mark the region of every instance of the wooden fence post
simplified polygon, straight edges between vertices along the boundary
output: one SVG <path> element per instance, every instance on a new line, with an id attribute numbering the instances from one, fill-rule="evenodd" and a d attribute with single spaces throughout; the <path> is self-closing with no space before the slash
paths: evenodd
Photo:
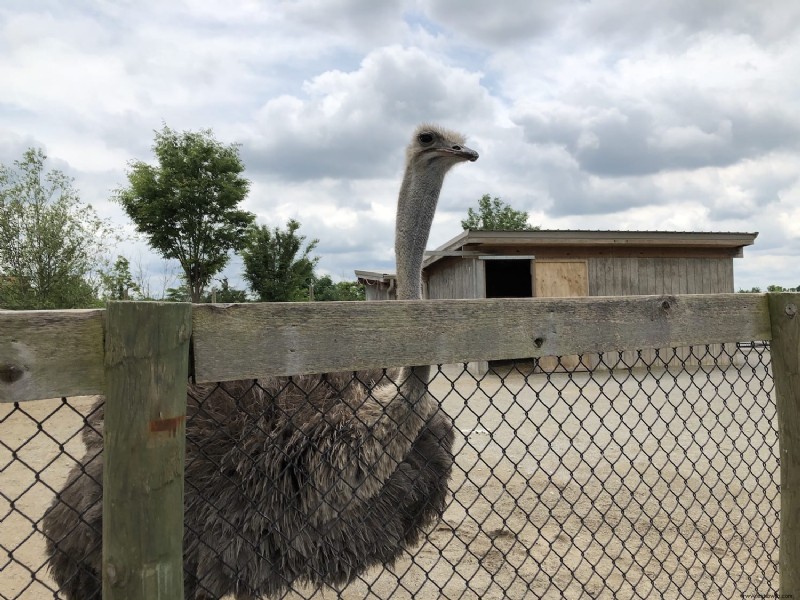
<path id="1" fill-rule="evenodd" d="M 103 600 L 174 600 L 183 598 L 183 560 L 182 556 L 186 394 L 191 326 L 191 305 L 186 303 L 110 302 L 106 312 L 105 366 L 106 396 L 104 433 L 103 556 Z"/>
<path id="2" fill-rule="evenodd" d="M 771 347 L 771 358 L 775 387 L 779 433 L 780 465 L 780 556 L 779 561 L 780 593 L 783 597 L 800 596 L 800 313 L 800 293 L 769 293 L 768 297 L 772 336 Z"/>

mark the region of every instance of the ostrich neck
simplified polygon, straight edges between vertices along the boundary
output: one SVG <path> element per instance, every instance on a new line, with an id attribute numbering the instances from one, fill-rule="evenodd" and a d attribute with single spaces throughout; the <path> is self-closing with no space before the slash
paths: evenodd
<path id="1" fill-rule="evenodd" d="M 397 300 L 417 300 L 422 298 L 422 262 L 446 169 L 438 169 L 432 164 L 420 174 L 409 163 L 400 189 L 396 222 L 395 246 L 397 279 Z M 406 373 L 406 381 L 403 387 L 407 401 L 414 404 L 427 397 L 425 393 L 430 376 L 430 365 L 412 366 Z"/>
<path id="2" fill-rule="evenodd" d="M 422 262 L 445 173 L 445 171 L 431 167 L 420 175 L 409 164 L 400 190 L 396 222 L 395 248 L 397 277 L 397 300 L 414 300 L 422 298 L 421 288 L 422 282 Z"/>

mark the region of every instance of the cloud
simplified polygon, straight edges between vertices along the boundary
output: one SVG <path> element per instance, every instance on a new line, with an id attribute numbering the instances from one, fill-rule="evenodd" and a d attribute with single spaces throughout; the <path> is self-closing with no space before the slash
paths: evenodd
<path id="1" fill-rule="evenodd" d="M 304 181 L 322 178 L 363 178 L 396 173 L 410 132 L 418 122 L 430 121 L 452 124 L 466 123 L 492 116 L 492 103 L 488 91 L 480 85 L 480 75 L 452 66 L 415 48 L 391 46 L 378 49 L 365 57 L 357 70 L 348 72 L 335 70 L 324 73 L 303 84 L 304 97 L 284 95 L 270 100 L 255 114 L 255 127 L 249 126 L 243 144 L 243 155 L 249 169 L 291 180 Z"/>
<path id="2" fill-rule="evenodd" d="M 420 4 L 421 10 L 431 19 L 447 29 L 454 31 L 465 41 L 481 42 L 490 46 L 507 45 L 521 40 L 528 41 L 547 34 L 556 26 L 559 20 L 581 4 L 574 0 L 567 1 L 549 0 L 534 2 L 523 0 L 515 0 L 492 5 L 482 0 L 423 0 Z"/>
<path id="3" fill-rule="evenodd" d="M 737 260 L 737 277 L 800 280 L 799 263 L 784 258 L 800 256 L 797 204 L 800 167 L 800 118 L 797 111 L 800 4 L 783 0 L 629 1 L 508 2 L 492 5 L 474 0 L 267 0 L 245 0 L 223 6 L 209 0 L 119 2 L 10 0 L 0 4 L 0 161 L 7 165 L 31 145 L 45 148 L 54 164 L 74 177 L 84 199 L 124 227 L 128 220 L 108 198 L 109 189 L 125 183 L 125 165 L 129 159 L 152 160 L 153 131 L 165 123 L 177 130 L 211 128 L 223 143 L 239 142 L 253 189 L 245 205 L 265 224 L 283 226 L 288 217 L 299 218 L 304 235 L 320 238 L 321 271 L 351 277 L 352 268 L 391 269 L 395 203 L 408 136 L 417 122 L 429 120 L 463 131 L 481 155 L 479 162 L 454 169 L 445 183 L 431 237 L 434 246 L 459 233 L 459 222 L 484 193 L 499 196 L 545 227 L 737 230 L 763 231 L 749 256 L 758 256 L 759 268 L 742 271 Z M 237 281 L 236 262 L 227 275 Z"/>

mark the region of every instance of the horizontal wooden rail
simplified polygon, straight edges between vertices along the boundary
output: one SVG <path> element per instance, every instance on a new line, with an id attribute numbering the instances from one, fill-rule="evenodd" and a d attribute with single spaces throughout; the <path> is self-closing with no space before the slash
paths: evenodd
<path id="1" fill-rule="evenodd" d="M 710 295 L 599 297 L 564 299 L 519 299 L 249 304 L 225 305 L 193 305 L 194 374 L 200 382 L 366 368 L 490 360 L 752 340 L 771 340 L 766 294 L 724 294 Z M 56 397 L 104 393 L 103 352 L 104 310 L 68 310 L 64 311 L 0 311 L 0 403 Z"/>
<path id="2" fill-rule="evenodd" d="M 0 403 L 42 399 L 63 396 L 99 394 L 104 392 L 104 310 L 92 310 L 30 311 L 0 311 Z"/>
<path id="3" fill-rule="evenodd" d="M 194 374 L 198 382 L 204 382 L 368 368 L 505 359 L 771 339 L 767 296 L 758 294 L 601 297 L 558 299 L 513 299 L 358 302 L 193 305 Z"/>

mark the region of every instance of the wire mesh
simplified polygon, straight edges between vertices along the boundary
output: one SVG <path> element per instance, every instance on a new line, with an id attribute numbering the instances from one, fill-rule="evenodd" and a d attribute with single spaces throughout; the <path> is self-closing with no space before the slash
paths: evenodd
<path id="1" fill-rule="evenodd" d="M 185 546 L 187 598 L 373 598 L 731 598 L 777 592 L 780 494 L 777 426 L 768 343 L 755 342 L 660 350 L 647 350 L 491 363 L 484 374 L 480 364 L 435 366 L 425 389 L 441 410 L 416 416 L 442 421 L 428 427 L 436 448 L 403 437 L 412 427 L 388 437 L 406 454 L 394 459 L 392 477 L 411 464 L 393 493 L 386 492 L 385 456 L 372 455 L 371 462 L 347 461 L 348 451 L 364 457 L 365 438 L 349 437 L 346 414 L 362 414 L 372 401 L 407 393 L 400 370 L 191 386 L 188 401 Z M 62 399 L 0 408 L 0 595 L 0 599 L 65 598 L 46 567 L 48 506 L 73 502 L 50 546 L 55 555 L 76 553 L 61 541 L 80 531 L 88 563 L 99 557 L 99 406 L 90 399 Z M 398 416 L 373 414 L 360 430 L 375 437 Z M 440 427 L 453 423 L 452 464 L 441 458 L 449 440 Z M 374 565 L 365 567 L 358 557 L 372 553 Z M 69 493 L 70 486 L 85 486 L 89 495 Z M 71 581 L 88 577 L 86 572 L 65 575 Z M 447 483 L 441 506 L 436 488 Z M 331 464 L 341 476 L 330 480 Z M 326 446 L 324 440 L 337 439 L 340 445 Z"/>

